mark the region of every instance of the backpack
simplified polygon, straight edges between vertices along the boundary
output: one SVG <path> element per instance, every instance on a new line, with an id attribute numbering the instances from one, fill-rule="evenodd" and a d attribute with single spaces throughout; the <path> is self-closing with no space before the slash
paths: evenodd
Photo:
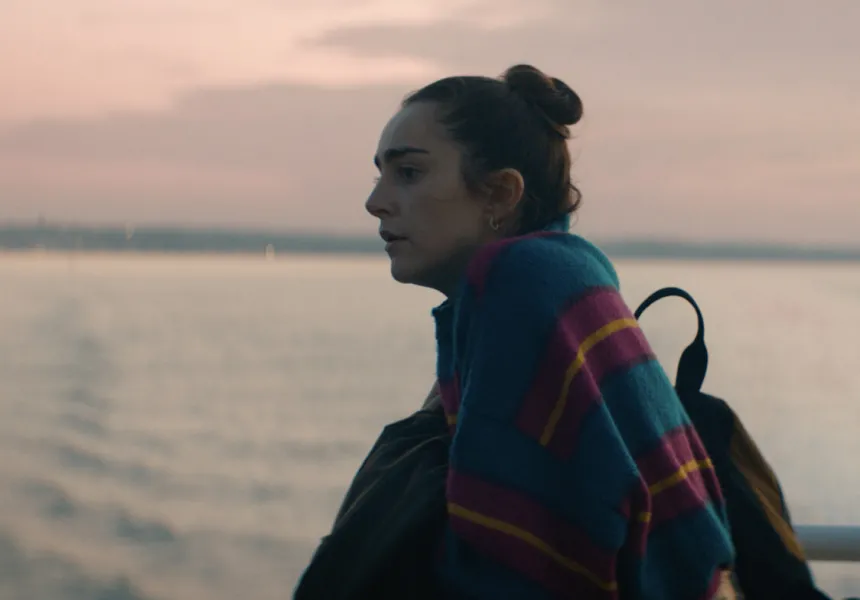
<path id="1" fill-rule="evenodd" d="M 724 495 L 731 534 L 736 551 L 735 573 L 737 587 L 746 600 L 772 599 L 791 600 L 830 600 L 815 585 L 801 545 L 793 529 L 782 491 L 776 476 L 743 426 L 738 416 L 725 401 L 701 391 L 707 369 L 708 353 L 705 343 L 703 314 L 695 301 L 685 290 L 669 286 L 654 292 L 633 313 L 637 320 L 648 307 L 659 300 L 671 296 L 683 298 L 692 305 L 697 315 L 698 329 L 695 339 L 682 353 L 678 365 L 675 388 L 680 399 L 712 460 Z"/>
<path id="2" fill-rule="evenodd" d="M 408 598 L 432 600 L 441 596 L 434 588 L 429 565 L 434 561 L 447 513 L 444 493 L 450 431 L 441 407 L 426 408 L 408 418 L 386 426 L 353 480 L 330 532 L 322 541 L 294 591 L 294 600 L 358 600 L 366 598 Z M 681 355 L 674 387 L 711 457 L 724 494 L 733 542 L 736 550 L 735 574 L 737 587 L 745 600 L 831 600 L 816 588 L 800 544 L 794 532 L 778 480 L 728 403 L 701 391 L 707 368 L 708 354 L 704 339 L 704 320 L 698 305 L 688 293 L 678 288 L 664 288 L 649 296 L 635 312 L 636 319 L 654 302 L 673 295 L 686 299 L 698 313 L 697 337 Z"/>
<path id="3" fill-rule="evenodd" d="M 434 409 L 421 410 L 409 417 L 386 426 L 359 469 L 345 496 L 330 533 L 322 541 L 294 591 L 293 600 L 334 600 L 395 599 L 434 600 L 442 596 L 435 588 L 434 573 L 430 567 L 435 561 L 446 519 L 445 486 L 450 438 L 449 426 L 440 405 Z"/>

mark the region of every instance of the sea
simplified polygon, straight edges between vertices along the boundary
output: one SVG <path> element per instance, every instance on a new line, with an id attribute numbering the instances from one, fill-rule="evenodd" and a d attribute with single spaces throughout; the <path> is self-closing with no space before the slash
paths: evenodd
<path id="1" fill-rule="evenodd" d="M 418 409 L 434 380 L 434 340 L 430 309 L 441 300 L 434 292 L 391 282 L 384 256 L 206 256 L 36 253 L 0 254 L 0 600 L 282 600 L 288 598 L 320 537 L 326 533 L 348 482 L 383 426 Z M 730 401 L 779 476 L 796 523 L 860 526 L 860 263 L 622 261 L 617 262 L 624 297 L 633 306 L 658 287 L 677 284 L 692 292 L 704 311 L 711 359 L 705 390 Z M 695 314 L 682 301 L 670 299 L 653 306 L 642 318 L 642 327 L 672 377 L 678 357 L 695 332 Z M 860 564 L 815 564 L 813 570 L 821 586 L 836 597 L 860 593 Z"/>

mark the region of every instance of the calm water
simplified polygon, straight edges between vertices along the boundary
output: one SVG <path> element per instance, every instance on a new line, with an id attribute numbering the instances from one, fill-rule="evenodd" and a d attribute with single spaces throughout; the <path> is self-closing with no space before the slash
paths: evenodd
<path id="1" fill-rule="evenodd" d="M 433 381 L 433 335 L 428 310 L 438 301 L 433 293 L 390 283 L 384 260 L 333 258 L 276 259 L 235 258 L 0 256 L 0 600 L 263 600 L 287 598 L 316 541 L 326 530 L 346 484 L 382 425 L 415 410 Z M 706 315 L 712 359 L 706 390 L 730 399 L 780 475 L 797 522 L 860 524 L 860 435 L 860 266 L 620 263 L 625 295 L 633 305 L 659 285 L 685 285 L 699 300 Z M 694 317 L 679 300 L 652 307 L 642 324 L 670 372 L 694 329 Z M 860 592 L 860 566 L 816 565 L 819 580 L 835 595 Z"/>

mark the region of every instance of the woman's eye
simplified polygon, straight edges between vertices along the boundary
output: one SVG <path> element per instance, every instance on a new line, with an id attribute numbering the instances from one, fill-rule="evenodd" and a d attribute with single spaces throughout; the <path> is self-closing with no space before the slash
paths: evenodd
<path id="1" fill-rule="evenodd" d="M 419 178 L 421 171 L 417 168 L 411 166 L 407 166 L 398 166 L 394 168 L 391 174 L 396 177 L 397 180 L 407 183 L 414 183 Z M 379 174 L 373 178 L 374 185 L 378 184 L 385 174 Z"/>
<path id="2" fill-rule="evenodd" d="M 419 173 L 418 169 L 408 166 L 400 166 L 397 170 L 398 175 L 402 180 L 406 182 L 411 182 L 418 178 Z"/>

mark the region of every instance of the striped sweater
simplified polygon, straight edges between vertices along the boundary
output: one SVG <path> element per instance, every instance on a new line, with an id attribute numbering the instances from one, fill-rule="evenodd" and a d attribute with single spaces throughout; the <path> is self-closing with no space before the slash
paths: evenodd
<path id="1" fill-rule="evenodd" d="M 488 245 L 473 258 L 459 292 L 434 311 L 438 349 L 438 373 L 442 402 L 452 433 L 446 491 L 449 517 L 440 560 L 440 578 L 450 598 L 691 599 L 711 598 L 720 582 L 722 568 L 731 567 L 733 555 L 721 492 L 709 457 L 665 374 L 619 293 L 616 273 L 605 255 L 583 239 L 563 232 L 545 231 Z"/>

